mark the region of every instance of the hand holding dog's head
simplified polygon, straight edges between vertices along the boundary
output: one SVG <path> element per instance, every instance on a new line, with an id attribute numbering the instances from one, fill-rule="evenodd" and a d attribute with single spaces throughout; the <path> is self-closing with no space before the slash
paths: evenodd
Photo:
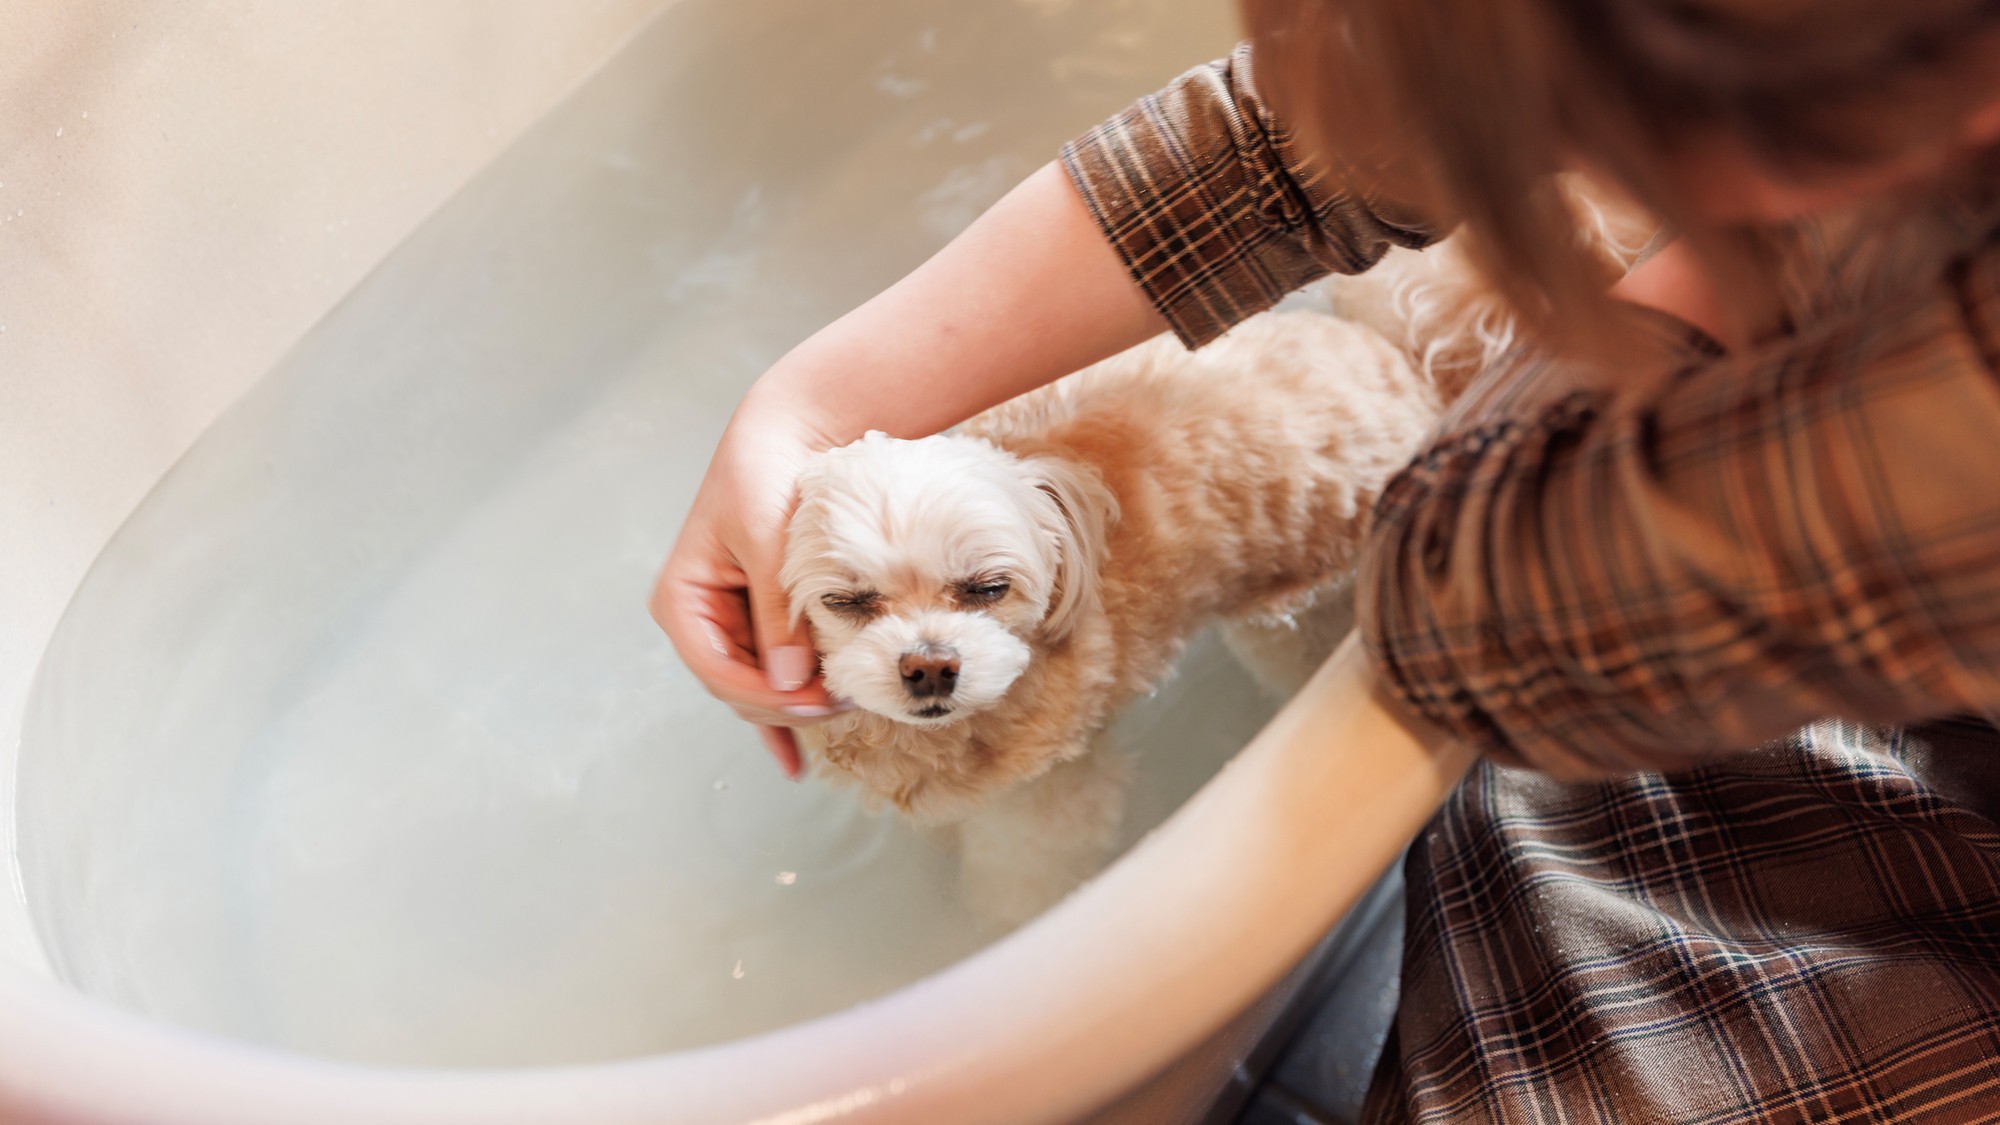
<path id="1" fill-rule="evenodd" d="M 794 615 L 810 620 L 829 691 L 881 716 L 913 725 L 942 726 L 989 708 L 1001 700 L 1043 646 L 1062 640 L 1095 597 L 1096 570 L 1115 503 L 1094 472 L 1055 458 L 1016 456 L 980 439 L 947 434 L 908 442 L 873 432 L 858 442 L 824 455 L 802 474 L 782 574 Z"/>

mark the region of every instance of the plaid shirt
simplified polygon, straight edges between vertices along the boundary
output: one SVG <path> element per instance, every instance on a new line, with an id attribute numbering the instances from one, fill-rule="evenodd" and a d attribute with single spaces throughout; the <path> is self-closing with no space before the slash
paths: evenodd
<path id="1" fill-rule="evenodd" d="M 1615 373 L 1522 353 L 1495 366 L 1452 408 L 1427 451 L 1384 490 L 1358 580 L 1361 625 L 1380 672 L 1406 703 L 1488 755 L 1412 847 L 1402 1006 L 1368 1104 L 1370 1121 L 1670 1122 L 2000 1121 L 2000 731 L 1983 719 L 2000 697 L 2000 253 L 1990 175 L 1965 196 L 1938 200 L 1873 255 L 1811 227 L 1791 231 L 1794 322 L 1782 341 L 1732 356 L 1677 320 L 1634 310 L 1646 347 Z M 1193 347 L 1325 272 L 1363 270 L 1394 245 L 1420 246 L 1439 233 L 1405 210 L 1346 190 L 1338 175 L 1309 163 L 1256 99 L 1244 51 L 1193 72 L 1065 148 L 1063 161 L 1103 229 L 1180 337 Z M 1963 246 L 1957 258 L 1896 258 L 1896 247 Z"/>

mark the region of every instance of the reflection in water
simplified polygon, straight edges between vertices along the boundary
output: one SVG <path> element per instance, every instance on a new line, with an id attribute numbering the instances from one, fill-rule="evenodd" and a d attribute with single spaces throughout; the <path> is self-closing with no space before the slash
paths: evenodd
<path id="1" fill-rule="evenodd" d="M 624 1056 L 717 1041 L 838 1009 L 934 971 L 996 937 L 954 903 L 951 857 L 913 828 L 862 814 L 844 792 L 783 781 L 742 726 L 692 682 L 643 612 L 646 592 L 728 411 L 753 376 L 805 334 L 902 273 L 1079 129 L 1227 43 L 1226 6 L 1189 0 L 968 5 L 921 0 L 685 0 L 425 227 L 197 445 L 119 534 L 87 581 L 48 655 L 23 741 L 20 821 L 23 874 L 43 939 L 65 979 L 81 989 L 176 1022 L 341 1058 L 419 1064 L 531 1064 Z M 1157 822 L 1247 737 L 1267 708 L 1213 647 L 1199 647 L 1174 692 L 1139 707 L 1118 736 L 1145 749 L 1128 837 Z"/>

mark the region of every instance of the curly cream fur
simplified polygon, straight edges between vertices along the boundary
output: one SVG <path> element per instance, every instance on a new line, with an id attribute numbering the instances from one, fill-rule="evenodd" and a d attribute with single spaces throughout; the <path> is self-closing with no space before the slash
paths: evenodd
<path id="1" fill-rule="evenodd" d="M 1462 233 L 1421 251 L 1394 249 L 1365 274 L 1329 278 L 1324 284 L 1333 314 L 1375 329 L 1403 350 L 1418 372 L 1434 384 L 1442 401 L 1452 402 L 1475 377 L 1518 343 L 1517 320 L 1506 302 L 1486 284 L 1474 265 Z M 1656 230 L 1656 223 L 1627 201 L 1581 175 L 1570 174 L 1559 183 L 1578 225 L 1577 238 L 1603 265 L 1609 278 L 1630 268 Z"/>
<path id="2" fill-rule="evenodd" d="M 839 668 L 857 684 L 864 708 L 817 728 L 818 755 L 830 769 L 922 822 L 967 822 L 967 880 L 995 884 L 993 841 L 1032 839 L 1060 876 L 997 894 L 1010 914 L 1051 897 L 1092 868 L 1116 830 L 1123 772 L 1109 763 L 1059 770 L 1090 755 L 1091 739 L 1124 705 L 1162 680 L 1192 633 L 1209 620 L 1281 614 L 1349 570 L 1376 490 L 1409 459 L 1440 410 L 1436 392 L 1397 349 L 1371 330 L 1310 312 L 1257 317 L 1198 353 L 1161 338 L 977 417 L 952 434 L 906 443 L 875 436 L 829 455 L 803 478 L 784 573 L 796 607 L 811 621 L 834 691 Z M 995 626 L 1026 647 L 1027 659 L 997 699 L 946 719 L 918 720 L 850 664 L 878 636 L 912 639 L 916 621 L 956 630 L 984 655 L 1000 652 Z M 1016 589 L 991 609 L 954 608 L 949 586 L 965 568 L 1011 576 Z M 819 602 L 826 592 L 859 585 L 881 594 L 880 618 L 863 626 Z M 973 541 L 996 557 L 964 558 Z M 876 662 L 893 657 L 893 645 L 867 653 Z M 1042 542 L 1022 542 L 1021 528 L 1038 529 Z M 967 479 L 937 480 L 949 468 Z"/>
<path id="3" fill-rule="evenodd" d="M 1472 267 L 1461 237 L 1420 253 L 1398 251 L 1364 276 L 1333 279 L 1325 289 L 1340 320 L 1302 311 L 1256 317 L 1196 354 L 1161 338 L 984 414 L 949 435 L 902 443 L 877 434 L 827 457 L 804 477 L 784 575 L 797 612 L 811 618 L 832 689 L 851 688 L 867 708 L 817 729 L 818 755 L 831 770 L 920 821 L 959 825 L 967 896 L 1000 917 L 1027 917 L 1095 870 L 1116 832 L 1129 765 L 1091 750 L 1091 739 L 1129 700 L 1159 683 L 1199 625 L 1221 618 L 1230 647 L 1273 690 L 1288 693 L 1330 652 L 1351 621 L 1345 581 L 1376 493 L 1415 452 L 1444 406 L 1517 341 L 1513 316 Z M 954 713 L 933 719 L 910 715 L 891 662 L 904 646 L 941 637 L 969 653 Z M 1585 242 L 1613 274 L 1631 265 L 1652 229 L 1648 220 L 1583 178 L 1564 184 Z M 984 569 L 1013 579 L 1009 600 L 987 609 L 954 605 L 945 585 L 959 572 Z M 887 619 L 863 627 L 817 605 L 823 592 L 856 584 L 885 592 Z"/>

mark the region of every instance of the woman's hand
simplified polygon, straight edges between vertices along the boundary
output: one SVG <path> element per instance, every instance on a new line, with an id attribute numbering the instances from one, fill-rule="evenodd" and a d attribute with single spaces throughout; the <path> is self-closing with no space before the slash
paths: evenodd
<path id="1" fill-rule="evenodd" d="M 1660 248 L 1612 286 L 1610 296 L 1674 316 L 1700 329 L 1732 351 L 1739 350 L 1748 342 L 1753 323 L 1749 317 L 1726 309 L 1707 270 L 1686 242 L 1678 239 Z"/>
<path id="2" fill-rule="evenodd" d="M 652 613 L 688 666 L 711 692 L 759 728 L 763 741 L 789 777 L 797 777 L 803 767 L 792 726 L 824 719 L 852 705 L 832 700 L 817 681 L 817 659 L 803 630 L 792 627 L 785 592 L 778 581 L 785 527 L 793 505 L 796 479 L 810 457 L 836 444 L 808 422 L 790 415 L 783 404 L 769 403 L 753 392 L 737 410 L 714 456 L 679 537 L 659 577 L 651 602 Z"/>
<path id="3" fill-rule="evenodd" d="M 917 271 L 796 348 L 757 382 L 725 432 L 652 598 L 652 613 L 688 666 L 710 691 L 756 725 L 788 776 L 798 776 L 802 762 L 790 727 L 815 722 L 844 709 L 817 681 L 817 660 L 805 632 L 790 625 L 786 596 L 777 578 L 799 473 L 813 456 L 876 429 L 907 438 L 935 433 L 982 410 L 1140 342 L 1166 327 L 1097 228 L 1060 166 L 1050 164 L 1031 176 Z"/>

